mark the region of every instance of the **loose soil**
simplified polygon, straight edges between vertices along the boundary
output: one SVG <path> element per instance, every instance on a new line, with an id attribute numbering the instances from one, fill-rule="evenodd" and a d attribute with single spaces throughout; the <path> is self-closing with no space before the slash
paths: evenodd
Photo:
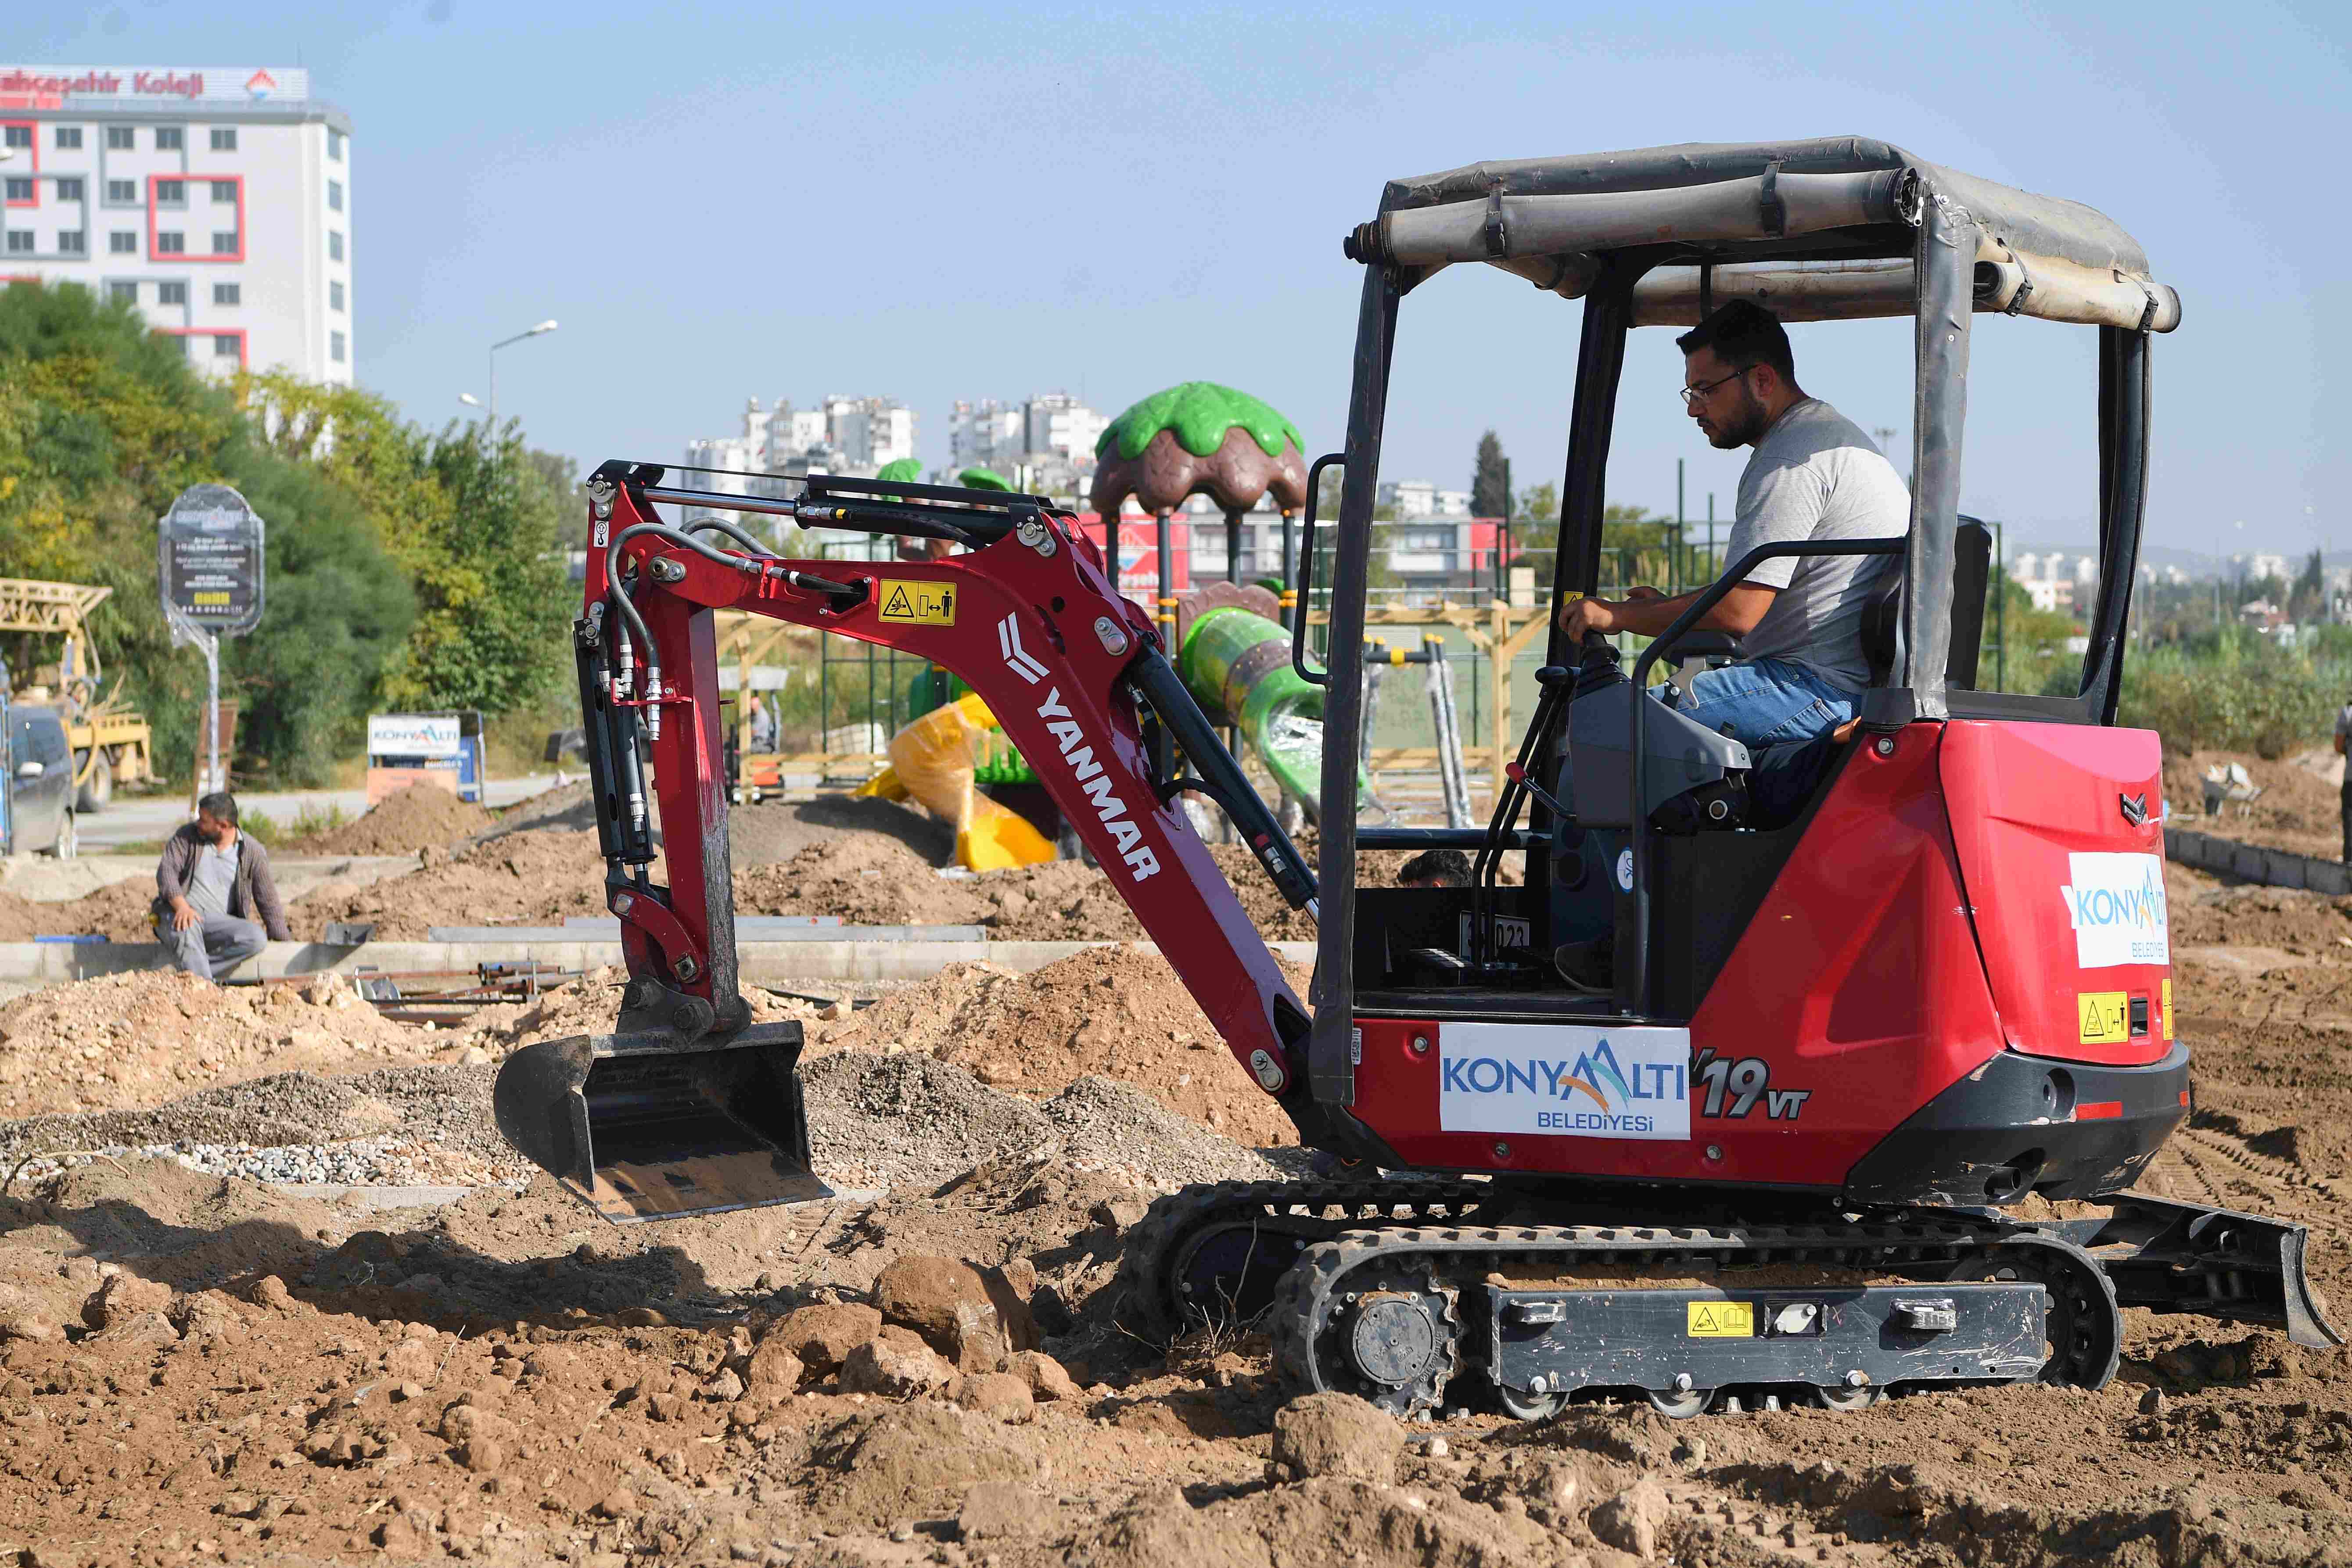
<path id="1" fill-rule="evenodd" d="M 987 1083 L 1032 1095 L 1055 1095 L 1087 1074 L 1105 1074 L 1127 1081 L 1181 1116 L 1255 1147 L 1294 1143 L 1297 1135 L 1288 1119 L 1238 1065 L 1163 960 L 1130 947 L 1091 948 L 1024 975 L 979 963 L 952 964 L 929 982 L 893 994 L 823 1033 L 821 1048 L 873 1050 L 894 1047 L 967 1067 Z M 1308 978 L 1304 970 L 1290 970 L 1292 989 L 1304 998 Z"/>
<path id="2" fill-rule="evenodd" d="M 2250 753 L 2212 751 L 2165 755 L 2164 793 L 2175 825 L 2231 839 L 2329 859 L 2339 858 L 2343 851 L 2338 759 L 2325 746 L 2284 761 L 2266 761 Z M 2203 816 L 2203 776 L 2210 767 L 2241 764 L 2263 792 L 2252 804 L 2225 804 L 2212 818 Z"/>
<path id="3" fill-rule="evenodd" d="M 2352 1563 L 2352 1370 L 2344 1352 L 2294 1350 L 2275 1332 L 2129 1311 L 2121 1373 L 2101 1392 L 2024 1387 L 1904 1398 L 1859 1415 L 1798 1409 L 1672 1424 L 1640 1407 L 1586 1405 L 1536 1425 L 1473 1414 L 1415 1428 L 1339 1423 L 1318 1449 L 1274 1382 L 1264 1342 L 1243 1334 L 1160 1349 L 1122 1331 L 1109 1282 L 1147 1195 L 1184 1182 L 1295 1171 L 1298 1158 L 1237 1108 L 1255 1093 L 1156 959 L 1112 947 L 1020 976 L 964 965 L 850 1016 L 761 997 L 811 1031 L 804 1077 L 819 1169 L 841 1194 L 829 1203 L 610 1227 L 541 1174 L 440 1209 L 383 1213 L 122 1152 L 0 1188 L 0 1544 L 30 1563 L 464 1562 L 696 1568 L 705 1563 L 1108 1565 L 1361 1563 L 1370 1567 L 1818 1563 L 1992 1568 L 2108 1561 L 2141 1567 Z M 0 1005 L 0 1084 L 13 1117 L 91 1107 L 73 1119 L 0 1123 L 0 1160 L 37 1146 L 402 1137 L 489 1162 L 484 1082 L 506 1050 L 610 1020 L 616 978 L 606 973 L 453 1033 L 414 1036 L 330 994 L 211 991 L 167 974 L 89 982 Z M 2352 1293 L 2352 903 L 2170 871 L 2178 1030 L 2198 1054 L 2197 1109 L 2147 1176 L 2151 1192 L 2308 1223 L 2315 1283 L 2340 1303 Z M 1013 1398 L 1000 1375 L 940 1369 L 933 1394 L 862 1392 L 789 1312 L 824 1306 L 836 1324 L 886 1296 L 885 1267 L 916 1256 L 969 1259 L 1072 1381 L 1062 1399 Z M 762 1342 L 802 1348 L 784 1384 Z"/>
<path id="4" fill-rule="evenodd" d="M 395 855 L 414 852 L 427 846 L 443 847 L 491 827 L 492 815 L 478 805 L 460 800 L 453 792 L 417 783 L 387 796 L 354 820 L 283 846 L 286 852 L 323 855 Z"/>

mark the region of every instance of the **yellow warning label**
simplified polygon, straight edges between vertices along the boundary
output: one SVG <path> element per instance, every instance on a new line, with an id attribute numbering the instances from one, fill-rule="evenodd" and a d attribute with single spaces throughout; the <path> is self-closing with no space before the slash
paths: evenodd
<path id="1" fill-rule="evenodd" d="M 2168 1041 L 2174 1038 L 2174 1029 L 2171 984 L 2168 978 L 2162 982 L 2160 996 L 2161 1033 L 2162 1038 Z"/>
<path id="2" fill-rule="evenodd" d="M 2121 1043 L 2129 1039 L 2128 1011 L 2128 994 L 2120 992 L 2078 994 L 2079 1041 L 2083 1044 Z"/>
<path id="3" fill-rule="evenodd" d="M 1692 1301 L 1686 1303 L 1686 1337 L 1702 1338 L 1753 1337 L 1756 1331 L 1753 1303 L 1739 1301 Z"/>
<path id="4" fill-rule="evenodd" d="M 881 584 L 880 620 L 908 624 L 953 626 L 956 619 L 956 588 L 952 583 L 886 580 Z"/>

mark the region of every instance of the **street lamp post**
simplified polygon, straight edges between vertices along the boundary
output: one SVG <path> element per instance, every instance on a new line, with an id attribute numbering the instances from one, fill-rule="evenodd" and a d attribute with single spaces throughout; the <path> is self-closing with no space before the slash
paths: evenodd
<path id="1" fill-rule="evenodd" d="M 541 322 L 524 331 L 493 343 L 488 351 L 489 369 L 488 419 L 493 440 L 496 440 L 496 353 L 500 349 L 520 342 L 557 330 L 558 322 L 551 319 Z"/>

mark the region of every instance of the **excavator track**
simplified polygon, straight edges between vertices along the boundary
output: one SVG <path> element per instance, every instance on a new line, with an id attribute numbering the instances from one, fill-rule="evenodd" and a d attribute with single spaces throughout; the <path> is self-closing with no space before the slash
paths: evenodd
<path id="1" fill-rule="evenodd" d="M 1440 1407 L 1454 1379 L 1481 1373 L 1508 1412 L 1527 1418 L 1549 1415 L 1579 1393 L 1604 1390 L 1644 1395 L 1664 1414 L 1680 1416 L 1802 1397 L 1836 1408 L 1863 1408 L 1892 1386 L 2042 1381 L 2096 1388 L 2112 1377 L 2119 1357 L 2122 1325 L 2114 1290 L 2094 1258 L 2074 1244 L 2024 1227 L 1960 1222 L 1840 1223 L 1797 1226 L 1360 1226 L 1308 1245 L 1278 1284 L 1265 1321 L 1277 1367 L 1295 1392 L 1349 1391 L 1403 1417 Z M 1696 1276 L 1681 1289 L 1625 1279 L 1629 1271 Z M 1550 1281 L 1529 1288 L 1507 1276 L 1531 1273 Z"/>
<path id="2" fill-rule="evenodd" d="M 1158 1198 L 1127 1238 L 1122 1268 L 1122 1320 L 1130 1331 L 1162 1345 L 1201 1324 L 1247 1323 L 1264 1315 L 1276 1282 L 1309 1246 L 1370 1225 L 1412 1225 L 1443 1217 L 1456 1221 L 1492 1215 L 1517 1194 L 1493 1183 L 1402 1177 L 1342 1180 L 1202 1184 Z"/>

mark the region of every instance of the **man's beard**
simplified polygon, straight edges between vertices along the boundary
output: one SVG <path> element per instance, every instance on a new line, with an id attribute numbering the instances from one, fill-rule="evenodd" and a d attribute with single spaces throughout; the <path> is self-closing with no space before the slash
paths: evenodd
<path id="1" fill-rule="evenodd" d="M 1769 424 L 1764 406 L 1742 379 L 1738 387 L 1740 401 L 1737 411 L 1730 419 L 1717 426 L 1716 431 L 1709 436 L 1710 445 L 1718 449 L 1730 449 L 1759 440 L 1766 433 Z"/>

